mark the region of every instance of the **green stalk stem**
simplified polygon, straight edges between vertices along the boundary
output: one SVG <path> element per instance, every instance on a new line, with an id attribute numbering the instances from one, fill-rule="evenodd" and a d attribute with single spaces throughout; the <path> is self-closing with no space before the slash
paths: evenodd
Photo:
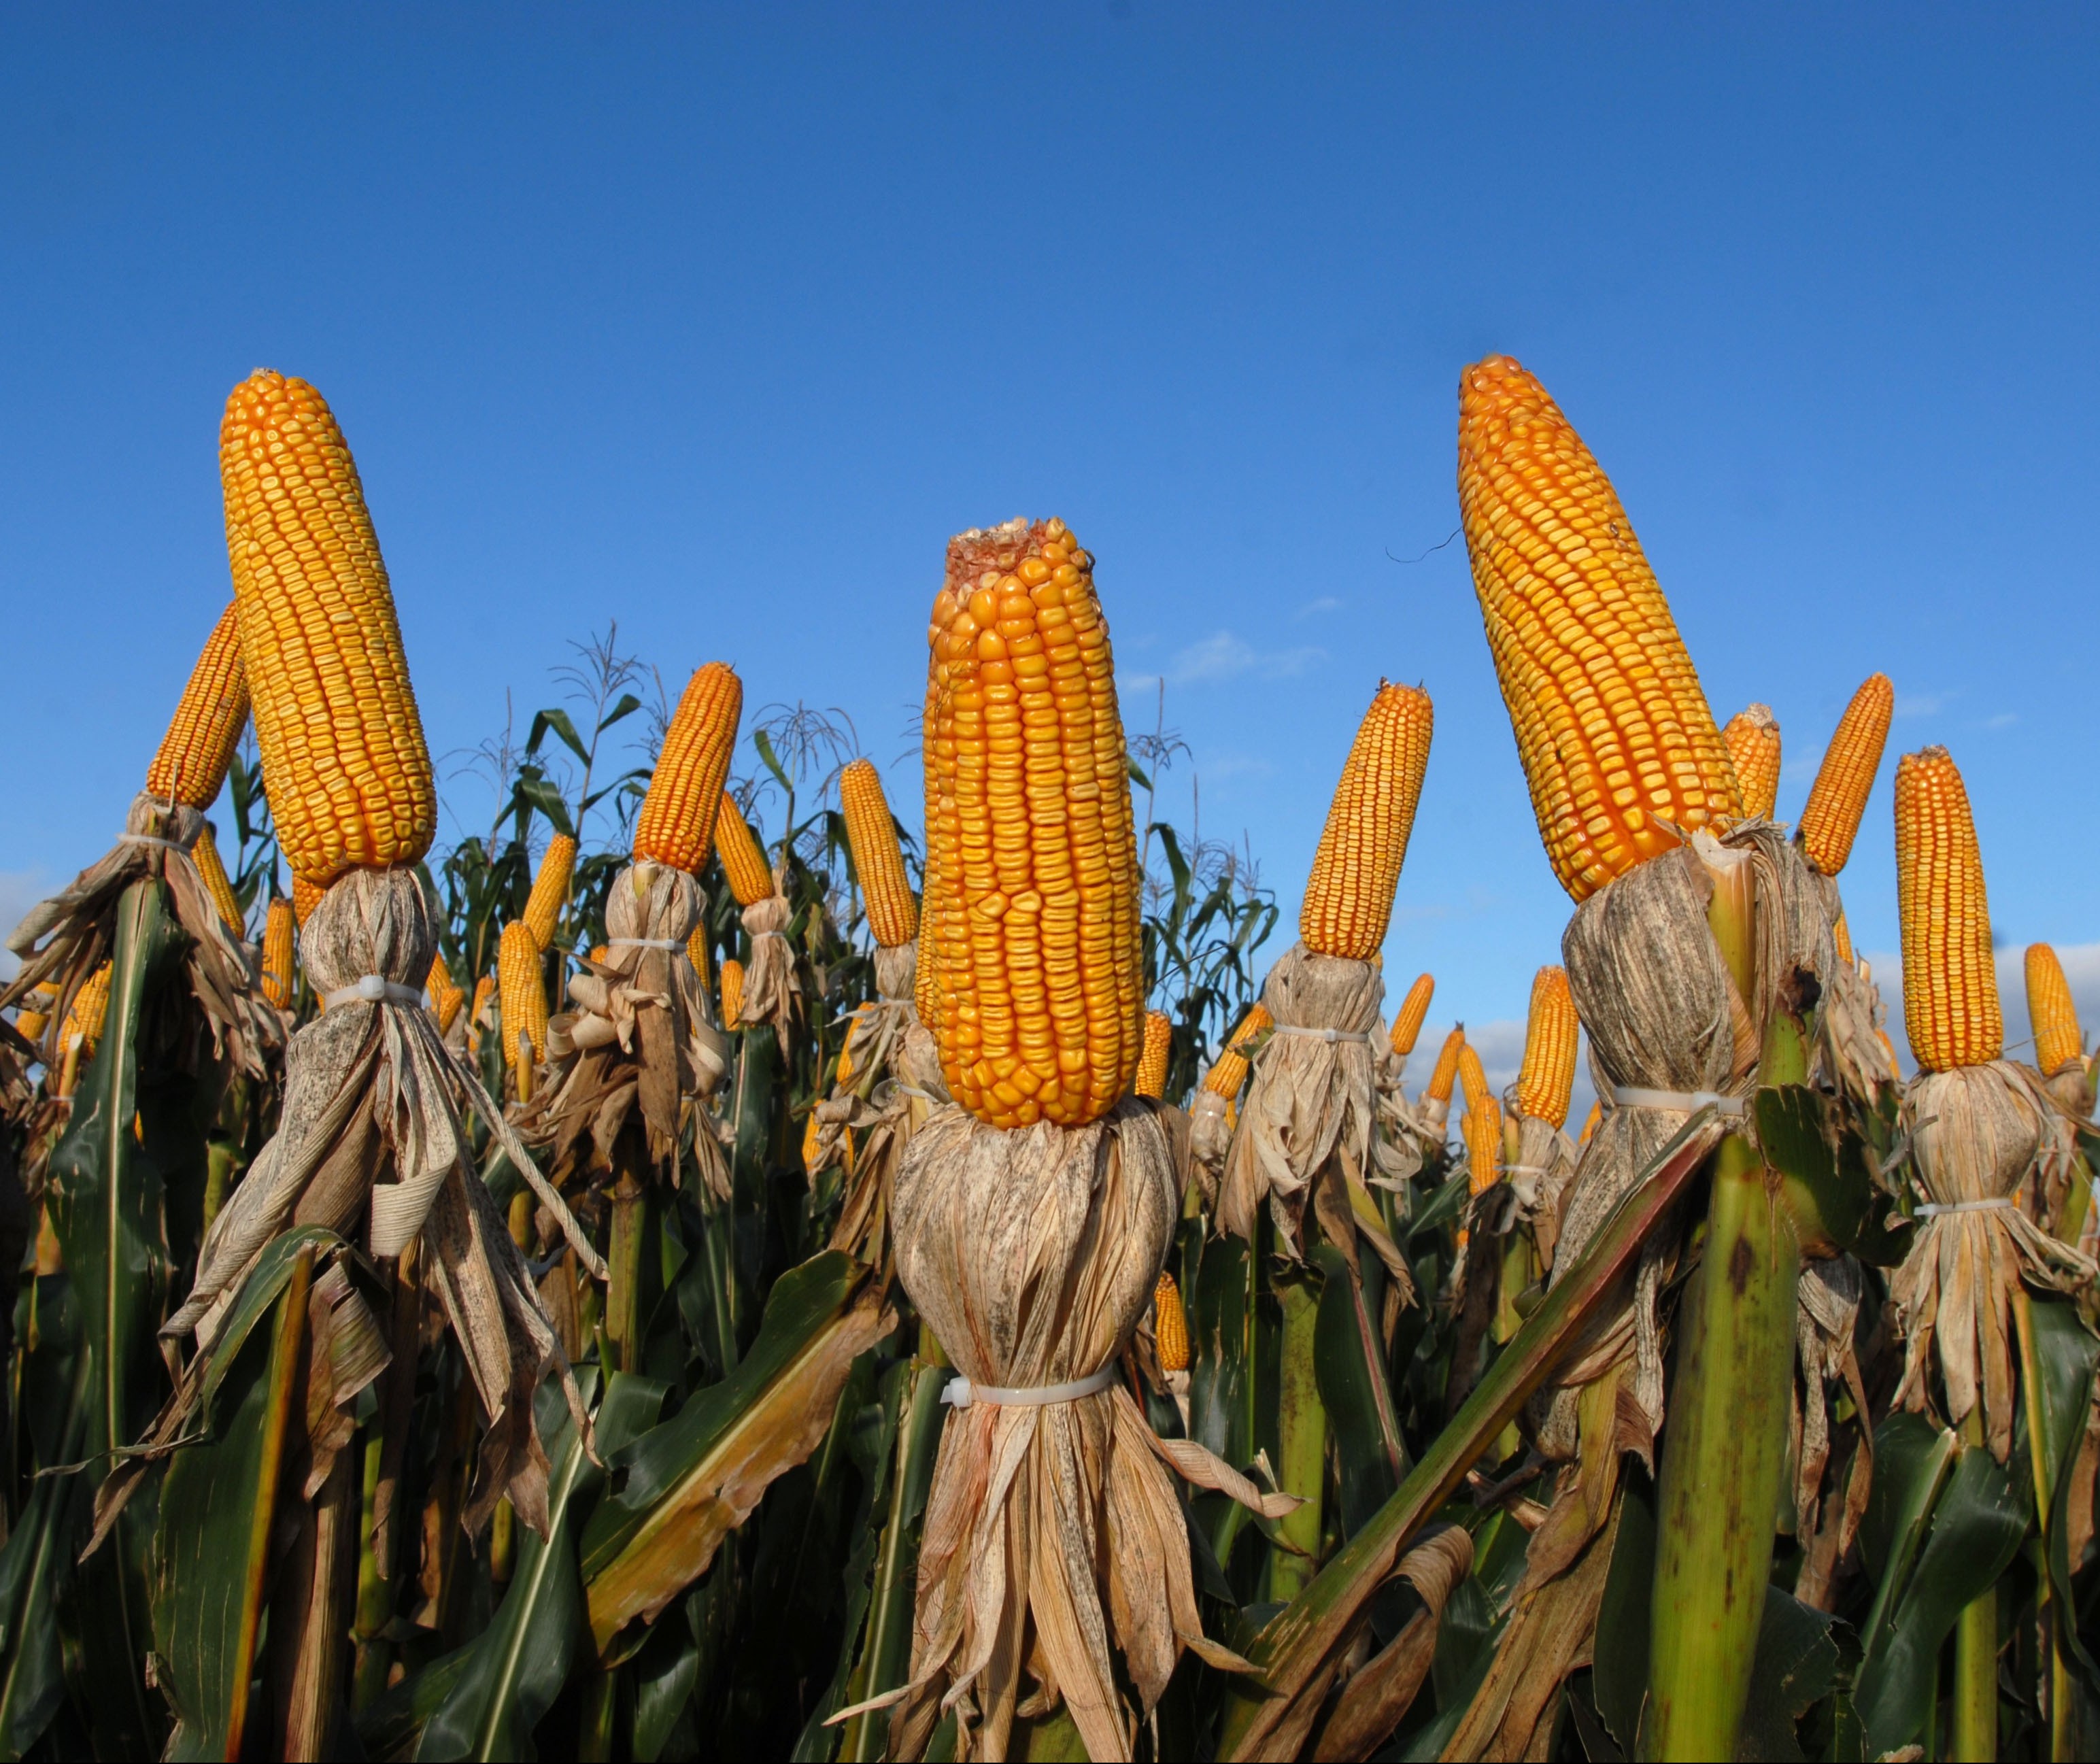
<path id="1" fill-rule="evenodd" d="M 1995 1585 L 1963 1609 L 1956 1622 L 1948 1757 L 1957 1764 L 1988 1764 L 1996 1757 L 1996 1668 L 1998 1646 L 1997 1599 Z M 1985 1449 L 1980 1402 L 1965 1419 L 1961 1428 L 1964 1449 Z"/>
<path id="2" fill-rule="evenodd" d="M 388 1581 L 382 1576 L 377 1552 L 375 1521 L 384 1448 L 383 1435 L 375 1432 L 365 1443 L 362 1470 L 362 1513 L 358 1568 L 352 1694 L 352 1709 L 362 1713 L 385 1689 L 392 1659 L 383 1634 L 392 1610 Z"/>
<path id="3" fill-rule="evenodd" d="M 646 1193 L 631 1171 L 622 1172 L 612 1196 L 608 1259 L 609 1277 L 607 1303 L 607 1331 L 618 1356 L 620 1369 L 631 1373 L 637 1371 L 642 1347 L 639 1287 L 642 1250 L 646 1233 Z"/>
<path id="4" fill-rule="evenodd" d="M 1321 1539 L 1327 1449 L 1327 1417 L 1317 1387 L 1315 1358 L 1318 1295 L 1309 1274 L 1302 1272 L 1277 1284 L 1283 1316 L 1279 1387 L 1279 1478 L 1283 1490 L 1300 1497 L 1303 1504 L 1277 1523 L 1278 1534 L 1288 1548 L 1272 1554 L 1269 1577 L 1271 1599 L 1286 1602 L 1296 1597 L 1314 1577 Z"/>

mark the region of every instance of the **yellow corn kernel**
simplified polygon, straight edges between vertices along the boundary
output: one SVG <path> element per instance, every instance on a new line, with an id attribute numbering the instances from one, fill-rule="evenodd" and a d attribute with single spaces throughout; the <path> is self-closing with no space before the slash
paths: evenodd
<path id="1" fill-rule="evenodd" d="M 1578 1146 L 1586 1146 L 1595 1133 L 1602 1119 L 1601 1100 L 1594 1101 L 1584 1122 L 1578 1142 Z"/>
<path id="2" fill-rule="evenodd" d="M 726 664 L 715 661 L 701 667 L 690 677 L 668 726 L 635 828 L 633 852 L 635 859 L 658 862 L 695 874 L 705 867 L 741 712 L 741 681 Z"/>
<path id="3" fill-rule="evenodd" d="M 488 1007 L 496 994 L 496 984 L 494 976 L 484 972 L 476 981 L 470 1017 L 470 1028 L 477 1030 L 488 1025 Z"/>
<path id="4" fill-rule="evenodd" d="M 1424 972 L 1415 979 L 1395 1017 L 1391 1029 L 1389 1045 L 1393 1056 L 1403 1063 L 1411 1053 L 1422 1029 L 1434 994 L 1435 984 L 1432 975 Z"/>
<path id="5" fill-rule="evenodd" d="M 1427 692 L 1382 681 L 1356 737 L 1330 809 L 1301 909 L 1300 937 L 1308 948 L 1319 954 L 1367 961 L 1383 942 L 1420 793 L 1432 734 L 1433 711 Z"/>
<path id="6" fill-rule="evenodd" d="M 292 899 L 296 924 L 302 928 L 327 890 L 323 886 L 307 880 L 294 872 Z"/>
<path id="7" fill-rule="evenodd" d="M 112 963 L 104 960 L 77 990 L 68 1012 L 60 1040 L 61 1050 L 77 1036 L 81 1039 L 82 1060 L 93 1052 L 104 1029 L 111 987 Z"/>
<path id="8" fill-rule="evenodd" d="M 1779 722 L 1767 705 L 1754 702 L 1732 717 L 1722 731 L 1740 787 L 1744 815 L 1750 818 L 1770 818 L 1775 806 L 1781 762 L 1781 739 Z"/>
<path id="9" fill-rule="evenodd" d="M 1517 1083 L 1517 1106 L 1525 1117 L 1548 1121 L 1555 1129 L 1565 1125 L 1576 1068 L 1579 1028 L 1566 973 L 1559 966 L 1545 966 L 1537 972 L 1531 992 L 1524 1056 Z"/>
<path id="10" fill-rule="evenodd" d="M 733 798 L 725 791 L 721 795 L 714 830 L 714 844 L 733 893 L 740 906 L 750 907 L 774 893 L 774 873 L 761 845 Z"/>
<path id="11" fill-rule="evenodd" d="M 1177 1285 L 1171 1273 L 1162 1271 L 1156 1283 L 1154 1303 L 1154 1338 L 1161 1371 L 1174 1374 L 1188 1370 L 1190 1362 L 1190 1347 L 1185 1313 Z"/>
<path id="12" fill-rule="evenodd" d="M 1492 1096 L 1483 1094 L 1476 1100 L 1470 1099 L 1464 1122 L 1464 1138 L 1469 1160 L 1469 1193 L 1477 1195 L 1498 1180 L 1503 1144 L 1503 1129 L 1500 1106 Z"/>
<path id="13" fill-rule="evenodd" d="M 1244 1050 L 1255 1036 L 1273 1026 L 1272 1016 L 1265 1006 L 1258 1002 L 1249 1009 L 1227 1041 L 1227 1044 L 1202 1082 L 1204 1088 L 1231 1100 L 1236 1097 L 1249 1074 L 1249 1057 Z"/>
<path id="14" fill-rule="evenodd" d="M 566 833 L 554 835 L 540 862 L 521 919 L 542 954 L 550 948 L 560 915 L 566 906 L 577 851 L 576 840 Z"/>
<path id="15" fill-rule="evenodd" d="M 896 827 L 876 769 L 863 757 L 849 763 L 840 774 L 840 796 L 854 867 L 862 893 L 870 929 L 879 946 L 891 949 L 911 942 L 918 932 L 919 907 L 911 891 Z"/>
<path id="16" fill-rule="evenodd" d="M 933 948 L 931 965 L 921 954 L 921 1005 L 953 1096 L 993 1126 L 1083 1125 L 1108 1112 L 1129 1091 L 1141 1049 L 1142 982 L 1137 852 L 1108 628 L 1092 580 L 1092 559 L 1060 521 L 967 531 L 950 543 L 945 583 L 933 606 L 925 737 L 927 867 L 922 921 Z"/>
<path id="17" fill-rule="evenodd" d="M 1845 915 L 1841 907 L 1833 925 L 1833 938 L 1836 953 L 1839 959 L 1849 964 L 1854 964 L 1855 959 Z"/>
<path id="18" fill-rule="evenodd" d="M 813 1107 L 805 1118 L 805 1126 L 801 1144 L 801 1155 L 806 1177 L 814 1178 L 818 1153 L 819 1129 L 816 1114 Z"/>
<path id="19" fill-rule="evenodd" d="M 1679 843 L 1672 827 L 1688 831 L 1742 812 L 1733 769 L 1690 659 L 1630 523 L 1602 470 L 1539 382 L 1513 360 L 1496 355 L 1469 368 L 1461 377 L 1458 492 L 1476 586 L 1545 848 L 1557 877 L 1576 900 Z"/>
<path id="20" fill-rule="evenodd" d="M 1156 1099 L 1163 1097 L 1171 1045 L 1172 1026 L 1171 1019 L 1160 1012 L 1149 1011 L 1145 1017 L 1141 1050 L 1133 1086 L 1133 1094 L 1140 1097 Z"/>
<path id="21" fill-rule="evenodd" d="M 721 1028 L 732 1030 L 740 1028 L 740 1009 L 743 977 L 743 965 L 735 958 L 727 958 L 721 964 L 720 976 Z"/>
<path id="22" fill-rule="evenodd" d="M 425 990 L 434 1002 L 446 992 L 454 989 L 449 968 L 440 950 L 434 953 L 425 981 Z"/>
<path id="23" fill-rule="evenodd" d="M 249 713 L 249 694 L 240 654 L 236 606 L 230 602 L 217 623 L 196 664 L 173 719 L 146 776 L 147 793 L 202 809 L 210 807 L 220 791 Z"/>
<path id="24" fill-rule="evenodd" d="M 245 937 L 245 920 L 235 890 L 216 845 L 213 827 L 206 822 L 192 849 L 192 857 L 223 924 L 236 940 Z"/>
<path id="25" fill-rule="evenodd" d="M 708 984 L 708 966 L 709 943 L 708 927 L 704 919 L 689 935 L 686 944 L 688 959 L 704 987 Z M 606 951 L 602 946 L 593 955 L 593 960 L 604 960 Z"/>
<path id="26" fill-rule="evenodd" d="M 1901 758 L 1895 774 L 1895 811 L 1905 1019 L 1908 1038 L 1918 1065 L 1931 1072 L 1984 1063 L 2001 1057 L 2004 1037 L 1983 871 L 1971 809 L 1958 771 L 1944 747 L 1932 747 Z"/>
<path id="27" fill-rule="evenodd" d="M 2083 1040 L 2072 994 L 2057 954 L 2049 943 L 2034 943 L 2027 947 L 2024 960 L 2026 994 L 2035 1047 L 2036 1068 L 2045 1076 L 2052 1075 L 2061 1068 L 2083 1057 Z"/>
<path id="28" fill-rule="evenodd" d="M 47 982 L 34 987 L 18 1009 L 15 1024 L 15 1030 L 25 1039 L 34 1044 L 41 1040 L 49 1024 L 51 1009 L 56 999 L 56 987 Z"/>
<path id="29" fill-rule="evenodd" d="M 1877 672 L 1858 688 L 1825 751 L 1801 818 L 1798 831 L 1804 853 L 1822 875 L 1835 877 L 1847 861 L 1878 768 L 1893 714 L 1894 690 L 1889 677 Z"/>
<path id="30" fill-rule="evenodd" d="M 1457 1056 L 1457 1077 L 1459 1091 L 1469 1111 L 1476 1108 L 1480 1102 L 1492 1099 L 1492 1094 L 1476 1050 L 1468 1043 L 1459 1047 Z"/>
<path id="31" fill-rule="evenodd" d="M 324 888 L 351 867 L 389 868 L 415 863 L 427 853 L 436 828 L 436 792 L 386 571 L 350 451 L 324 399 L 307 382 L 260 369 L 231 394 L 221 428 L 220 452 L 227 529 L 244 663 L 276 836 L 294 874 Z"/>
<path id="32" fill-rule="evenodd" d="M 504 926 L 498 947 L 499 1003 L 505 1061 L 514 1070 L 526 1057 L 521 1043 L 528 1043 L 533 1061 L 545 1056 L 548 1019 L 548 1009 L 539 948 L 529 930 L 521 919 Z"/>
<path id="33" fill-rule="evenodd" d="M 1467 1048 L 1462 1025 L 1458 1025 L 1449 1033 L 1441 1047 L 1424 1094 L 1427 1099 L 1449 1105 L 1462 1056 Z"/>

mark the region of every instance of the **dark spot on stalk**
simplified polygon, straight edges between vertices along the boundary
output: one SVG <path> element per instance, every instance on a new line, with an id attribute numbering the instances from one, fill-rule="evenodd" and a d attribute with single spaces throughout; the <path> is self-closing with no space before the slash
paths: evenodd
<path id="1" fill-rule="evenodd" d="M 1822 988 L 1816 975 L 1804 968 L 1794 966 L 1782 981 L 1780 989 L 1780 1000 L 1782 1008 L 1792 1015 L 1804 1016 L 1819 1003 Z"/>
<path id="2" fill-rule="evenodd" d="M 1728 1277 L 1732 1289 L 1739 1299 L 1744 1295 L 1754 1264 L 1754 1254 L 1746 1237 L 1738 1237 L 1730 1254 Z"/>

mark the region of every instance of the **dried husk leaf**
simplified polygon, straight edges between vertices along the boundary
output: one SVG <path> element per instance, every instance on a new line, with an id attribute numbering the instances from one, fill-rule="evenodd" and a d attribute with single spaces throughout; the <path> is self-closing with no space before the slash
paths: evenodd
<path id="1" fill-rule="evenodd" d="M 1442 1614 L 1451 1594 L 1473 1570 L 1474 1552 L 1471 1536 L 1459 1526 L 1448 1526 L 1429 1530 L 1402 1558 L 1395 1576 L 1413 1585 L 1425 1607 L 1416 1613 L 1392 1641 L 1348 1678 L 1322 1727 L 1311 1755 L 1317 1762 L 1367 1758 L 1386 1740 L 1410 1709 L 1433 1660 Z"/>
<path id="2" fill-rule="evenodd" d="M 1383 1047 L 1374 1060 L 1376 1130 L 1373 1146 L 1372 1184 L 1399 1190 L 1412 1180 L 1442 1147 L 1447 1109 L 1432 1118 L 1430 1099 L 1409 1100 L 1402 1085 L 1405 1061 Z"/>
<path id="3" fill-rule="evenodd" d="M 1864 1284 L 1860 1264 L 1850 1255 L 1807 1260 L 1802 1270 L 1798 1297 L 1796 1379 L 1790 1420 L 1790 1437 L 1796 1467 L 1794 1493 L 1797 1534 L 1805 1556 L 1794 1589 L 1797 1599 L 1817 1608 L 1826 1608 L 1830 1578 L 1837 1562 L 1853 1543 L 1871 1491 L 1873 1435 L 1864 1420 L 1871 1413 L 1855 1350 L 1855 1330 Z M 1850 1395 L 1860 1422 L 1858 1442 L 1837 1512 L 1825 1510 L 1834 1488 L 1824 1489 L 1832 1454 L 1832 1407 L 1841 1391 Z"/>
<path id="4" fill-rule="evenodd" d="M 1578 1149 L 1564 1131 L 1544 1118 L 1524 1115 L 1516 1109 L 1513 1086 L 1507 1101 L 1517 1129 L 1518 1153 L 1515 1162 L 1505 1166 L 1505 1181 L 1515 1199 L 1518 1220 L 1530 1228 L 1543 1268 L 1551 1270 L 1560 1234 L 1561 1219 L 1577 1168 Z"/>
<path id="5" fill-rule="evenodd" d="M 845 1084 L 834 1080 L 829 1096 L 817 1105 L 818 1141 L 811 1180 L 836 1166 L 845 1172 L 840 1215 L 827 1247 L 845 1250 L 870 1265 L 884 1266 L 888 1255 L 889 1223 L 896 1170 L 914 1133 L 949 1096 L 933 1039 L 920 1022 L 911 998 L 915 968 L 915 945 L 878 949 L 875 958 L 879 997 L 860 1006 L 849 1047 L 852 1062 Z"/>
<path id="6" fill-rule="evenodd" d="M 783 1057 L 787 1055 L 789 1031 L 802 1011 L 802 994 L 792 948 L 785 934 L 792 919 L 792 907 L 783 896 L 777 893 L 744 909 L 741 919 L 751 942 L 751 957 L 746 966 L 738 1014 L 740 1025 L 748 1028 L 764 1024 L 774 1027 Z"/>

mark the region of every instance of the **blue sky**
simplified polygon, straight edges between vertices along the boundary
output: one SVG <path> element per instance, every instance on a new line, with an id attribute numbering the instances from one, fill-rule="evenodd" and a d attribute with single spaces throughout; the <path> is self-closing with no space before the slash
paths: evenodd
<path id="1" fill-rule="evenodd" d="M 1764 699 L 1786 734 L 1785 817 L 1853 686 L 1878 667 L 1899 686 L 1894 752 L 1945 741 L 1975 797 L 2000 936 L 2089 946 L 2088 1019 L 2100 1008 L 2093 619 L 2099 13 L 1898 8 L 1173 7 L 1134 1 L 1065 7 L 11 10 L 0 28 L 0 590 L 12 677 L 0 908 L 20 906 L 105 848 L 227 585 L 214 448 L 226 391 L 258 364 L 311 378 L 333 402 L 358 457 L 393 579 L 432 749 L 451 756 L 550 696 L 564 643 L 607 623 L 672 678 L 717 655 L 743 672 L 748 699 L 843 706 L 880 763 L 902 751 L 946 537 L 968 525 L 1057 513 L 1094 549 L 1134 725 L 1159 679 L 1200 776 L 1205 832 L 1248 840 L 1288 911 L 1299 891 L 1351 731 L 1382 674 L 1429 687 L 1438 731 L 1387 959 L 1440 975 L 1437 1017 L 1512 1018 L 1568 914 L 1539 848 L 1468 579 L 1454 492 L 1456 381 L 1465 362 L 1506 351 L 1540 374 L 1612 475 L 1674 605 L 1718 716 Z M 1895 946 L 1886 767 L 1846 885 L 1862 947 Z M 447 778 L 448 802 L 475 823 L 486 806 L 470 780 Z M 1165 799 L 1185 816 L 1187 764 Z"/>

